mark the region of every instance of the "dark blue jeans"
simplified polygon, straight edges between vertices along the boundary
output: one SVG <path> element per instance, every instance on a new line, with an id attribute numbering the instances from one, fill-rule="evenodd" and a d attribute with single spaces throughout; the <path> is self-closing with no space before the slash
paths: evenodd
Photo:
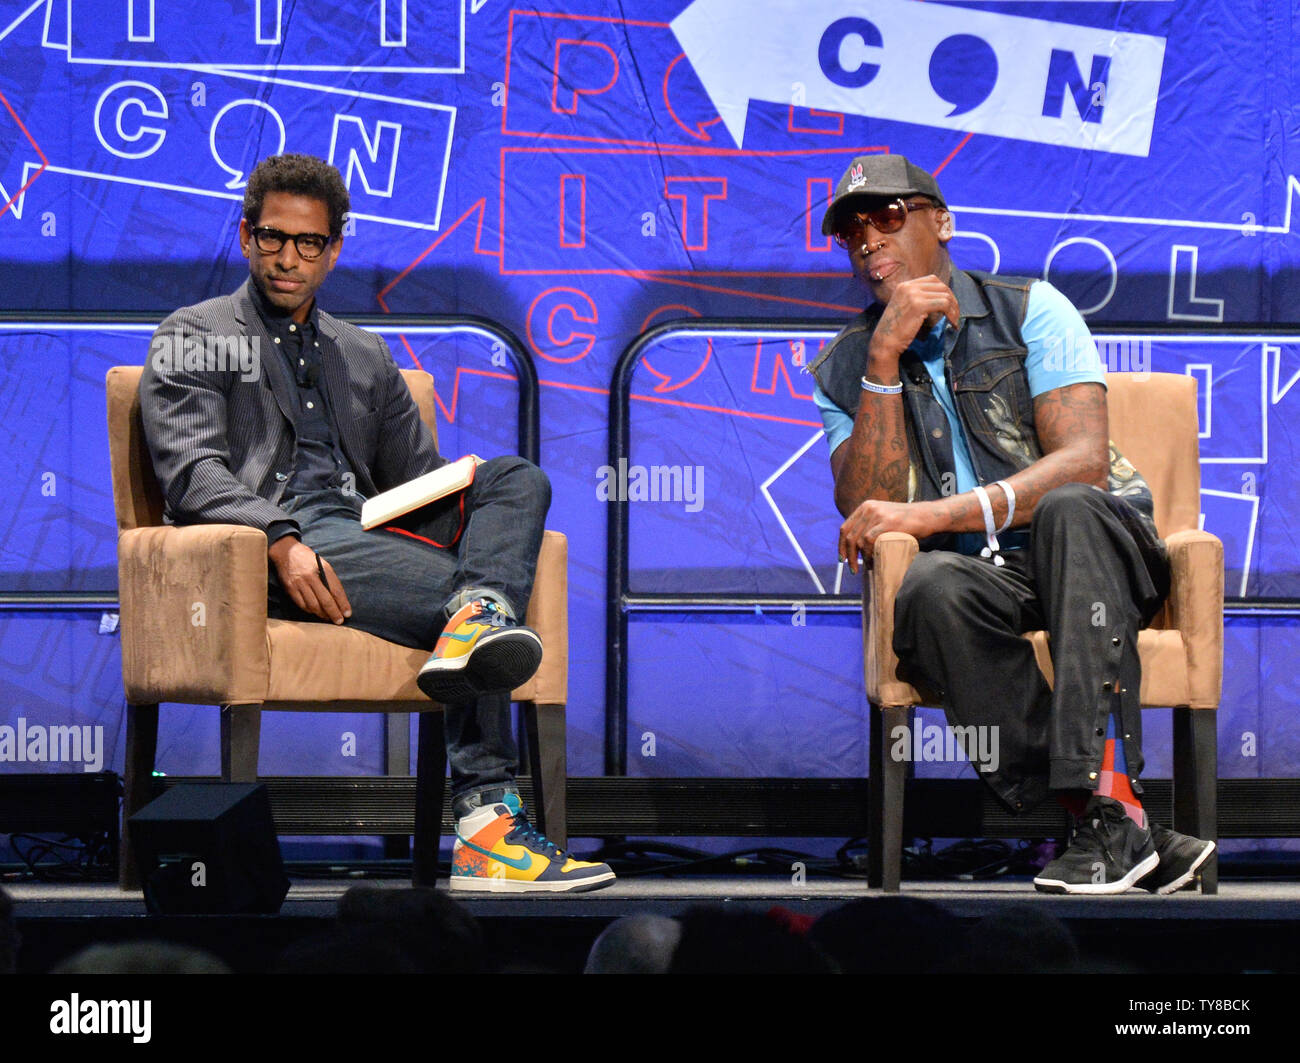
<path id="1" fill-rule="evenodd" d="M 301 525 L 303 542 L 329 561 L 341 581 L 353 611 L 346 624 L 398 644 L 431 650 L 450 616 L 470 599 L 486 595 L 502 603 L 522 622 L 528 606 L 551 493 L 546 474 L 520 457 L 501 457 L 480 464 L 473 484 L 463 493 L 423 509 L 399 522 L 402 530 L 361 529 L 361 498 L 330 489 L 287 498 L 282 507 Z M 513 790 L 519 754 L 512 735 L 509 694 L 504 693 L 445 708 L 445 727 L 453 810 L 458 817 L 479 803 L 485 791 Z M 299 610 L 282 590 L 273 564 L 269 569 L 268 614 L 274 617 L 302 621 L 319 620 Z"/>

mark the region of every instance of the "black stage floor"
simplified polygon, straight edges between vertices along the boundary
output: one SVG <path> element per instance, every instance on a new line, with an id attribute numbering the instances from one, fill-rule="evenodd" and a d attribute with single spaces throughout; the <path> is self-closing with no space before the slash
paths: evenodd
<path id="1" fill-rule="evenodd" d="M 900 896 L 930 900 L 971 926 L 982 918 L 1031 908 L 1062 920 L 1072 931 L 1084 957 L 1152 973 L 1300 972 L 1300 880 L 1222 880 L 1216 896 L 1187 891 L 1161 898 L 1135 889 L 1114 897 L 1055 896 L 1036 892 L 1028 878 L 988 882 L 905 882 Z M 332 920 L 340 895 L 359 882 L 378 888 L 404 888 L 403 879 L 295 879 L 278 916 L 149 916 L 140 893 L 123 893 L 110 884 L 6 883 L 23 938 L 19 972 L 40 973 L 89 943 L 153 938 L 190 943 L 212 950 L 238 972 L 265 971 L 281 949 L 301 937 L 324 929 Z M 457 894 L 457 898 L 479 921 L 499 968 L 579 972 L 592 941 L 610 921 L 633 912 L 676 916 L 697 904 L 765 911 L 777 906 L 814 918 L 856 899 L 881 900 L 890 897 L 855 880 L 818 878 L 793 887 L 788 876 L 630 877 L 593 893 L 520 898 Z"/>
<path id="2" fill-rule="evenodd" d="M 751 876 L 627 877 L 594 892 L 521 897 L 457 893 L 455 898 L 478 918 L 531 918 L 563 916 L 607 921 L 636 911 L 674 916 L 697 904 L 740 905 L 762 909 L 777 905 L 815 916 L 853 900 L 890 896 L 851 879 L 818 879 L 793 887 L 788 877 Z M 1188 889 L 1162 898 L 1136 889 L 1117 896 L 1094 898 L 1043 894 L 1034 889 L 1029 878 L 967 883 L 906 881 L 900 895 L 934 901 L 960 917 L 979 918 L 1005 909 L 1008 905 L 1033 904 L 1061 919 L 1157 918 L 1261 920 L 1300 919 L 1300 880 L 1221 881 L 1219 893 L 1207 896 Z M 6 883 L 21 918 L 96 916 L 145 917 L 141 891 L 122 892 L 113 884 L 53 883 Z M 406 888 L 409 882 L 391 878 L 294 879 L 280 914 L 284 918 L 331 918 L 341 894 L 358 883 L 377 888 Z"/>

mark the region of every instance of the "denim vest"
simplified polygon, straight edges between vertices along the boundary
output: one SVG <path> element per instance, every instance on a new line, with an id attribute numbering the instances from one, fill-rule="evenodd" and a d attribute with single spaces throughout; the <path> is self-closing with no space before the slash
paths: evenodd
<path id="1" fill-rule="evenodd" d="M 987 484 L 1005 479 L 1043 457 L 1035 427 L 1033 402 L 1024 366 L 1027 350 L 1021 331 L 1034 278 L 995 276 L 953 268 L 951 286 L 960 308 L 960 329 L 946 331 L 943 350 L 946 381 L 963 428 L 977 482 Z M 908 501 L 932 500 L 953 495 L 957 483 L 950 423 L 933 391 L 930 376 L 919 356 L 909 349 L 899 359 L 910 460 Z M 884 307 L 876 302 L 852 320 L 809 367 L 822 391 L 852 418 L 857 412 L 870 341 Z M 1111 441 L 1108 490 L 1132 506 L 1144 539 L 1156 539 L 1153 502 L 1148 484 Z M 955 549 L 954 533 L 941 533 L 921 541 L 922 549 Z M 999 537 L 1004 549 L 1028 546 L 1028 530 L 1024 529 Z"/>

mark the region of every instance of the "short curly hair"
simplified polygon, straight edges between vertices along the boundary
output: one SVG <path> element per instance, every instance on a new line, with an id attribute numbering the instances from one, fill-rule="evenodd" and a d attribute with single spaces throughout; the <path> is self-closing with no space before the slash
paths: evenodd
<path id="1" fill-rule="evenodd" d="M 249 225 L 258 225 L 266 194 L 274 192 L 282 192 L 314 198 L 324 203 L 328 211 L 331 237 L 341 235 L 345 218 L 350 208 L 349 193 L 337 168 L 322 159 L 310 155 L 287 153 L 266 158 L 259 163 L 250 175 L 243 198 L 243 214 Z"/>

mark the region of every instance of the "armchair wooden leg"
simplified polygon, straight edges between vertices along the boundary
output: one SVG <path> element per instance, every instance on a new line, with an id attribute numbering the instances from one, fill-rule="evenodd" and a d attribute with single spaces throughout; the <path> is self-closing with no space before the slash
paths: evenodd
<path id="1" fill-rule="evenodd" d="M 1217 709 L 1195 709 L 1183 706 L 1173 708 L 1173 828 L 1178 832 L 1217 842 Z M 1217 849 L 1200 870 L 1201 889 L 1204 894 L 1217 894 Z"/>
<path id="2" fill-rule="evenodd" d="M 534 791 L 534 811 L 539 828 L 549 839 L 562 848 L 568 847 L 566 805 L 567 763 L 565 705 L 527 702 L 522 704 L 527 735 L 526 750 Z"/>
<path id="3" fill-rule="evenodd" d="M 868 885 L 890 892 L 899 892 L 901 883 L 901 867 L 904 787 L 907 764 L 890 757 L 891 735 L 897 726 L 907 726 L 908 707 L 883 707 L 869 706 L 871 762 L 869 782 L 869 816 Z"/>
<path id="4" fill-rule="evenodd" d="M 246 705 L 225 705 L 221 706 L 220 725 L 221 755 L 221 775 L 223 782 L 255 782 L 257 777 L 260 737 L 260 724 L 261 708 L 260 704 Z"/>
<path id="5" fill-rule="evenodd" d="M 434 887 L 437 878 L 439 845 L 441 832 L 446 766 L 445 730 L 442 709 L 420 713 L 418 723 L 415 819 L 413 850 L 413 886 Z"/>
<path id="6" fill-rule="evenodd" d="M 385 717 L 385 775 L 410 777 L 410 713 L 387 713 Z M 388 835 L 383 838 L 384 858 L 390 860 L 405 860 L 410 856 L 411 837 L 404 835 Z"/>
<path id="7" fill-rule="evenodd" d="M 124 794 L 119 853 L 119 888 L 123 890 L 138 890 L 141 885 L 135 862 L 128 826 L 128 819 L 147 804 L 156 755 L 159 715 L 159 704 L 135 705 L 128 704 L 126 710 L 126 734 Z"/>
<path id="8" fill-rule="evenodd" d="M 411 744 L 410 739 L 410 713 L 386 713 L 385 718 L 385 773 L 389 776 L 409 777 Z"/>

